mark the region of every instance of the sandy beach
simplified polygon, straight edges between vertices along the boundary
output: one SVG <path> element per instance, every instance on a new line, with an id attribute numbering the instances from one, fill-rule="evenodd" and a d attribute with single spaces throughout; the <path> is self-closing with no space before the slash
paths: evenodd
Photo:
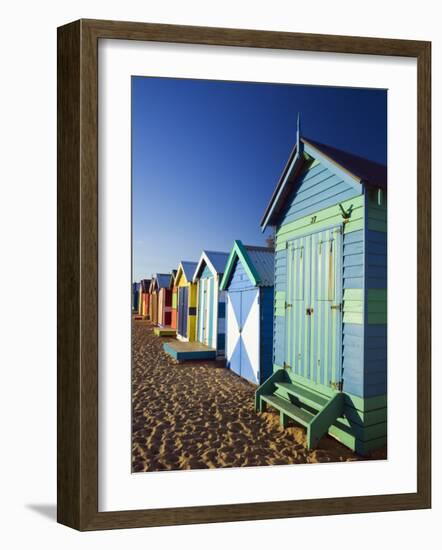
<path id="1" fill-rule="evenodd" d="M 133 420 L 132 441 L 132 472 L 292 464 L 365 460 L 329 436 L 323 437 L 317 449 L 309 452 L 305 447 L 305 429 L 294 425 L 284 429 L 279 426 L 279 414 L 271 411 L 259 414 L 254 411 L 254 392 L 256 387 L 224 368 L 224 362 L 215 361 L 178 363 L 163 351 L 162 345 L 168 339 L 155 337 L 153 327 L 148 321 L 133 321 L 133 360 L 132 383 Z M 385 449 L 370 458 L 385 458 Z"/>

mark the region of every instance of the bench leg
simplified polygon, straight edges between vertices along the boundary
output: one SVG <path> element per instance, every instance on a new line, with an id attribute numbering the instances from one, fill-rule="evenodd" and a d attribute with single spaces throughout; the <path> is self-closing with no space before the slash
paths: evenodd
<path id="1" fill-rule="evenodd" d="M 267 403 L 263 400 L 260 397 L 259 400 L 259 412 L 264 413 L 262 412 L 266 412 L 267 408 Z"/>
<path id="2" fill-rule="evenodd" d="M 288 418 L 281 410 L 280 415 L 280 425 L 284 428 L 288 426 Z"/>

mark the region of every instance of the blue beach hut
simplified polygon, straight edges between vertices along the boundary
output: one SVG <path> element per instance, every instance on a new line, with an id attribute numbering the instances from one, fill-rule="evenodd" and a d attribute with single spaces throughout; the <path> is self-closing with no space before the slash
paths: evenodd
<path id="1" fill-rule="evenodd" d="M 307 428 L 307 445 L 312 449 L 326 432 L 362 455 L 386 444 L 387 426 L 387 171 L 385 166 L 300 136 L 298 127 L 297 141 L 262 218 L 261 229 L 271 226 L 275 229 L 275 274 L 273 375 L 256 391 L 256 408 L 262 412 L 269 405 L 278 409 L 283 427 L 291 419 Z"/>
<path id="2" fill-rule="evenodd" d="M 139 305 L 140 287 L 140 283 L 135 281 L 132 285 L 132 312 L 134 313 L 138 313 Z"/>
<path id="3" fill-rule="evenodd" d="M 229 253 L 209 251 L 203 251 L 196 267 L 192 282 L 197 283 L 197 341 L 215 350 L 217 359 L 225 356 L 225 292 L 221 291 L 219 287 L 229 255 Z"/>
<path id="4" fill-rule="evenodd" d="M 274 250 L 264 247 L 244 245 L 238 239 L 234 244 L 227 263 L 220 288 L 226 291 L 226 355 L 227 365 L 233 372 L 255 384 L 262 384 L 272 373 L 273 331 L 273 299 L 274 269 Z"/>

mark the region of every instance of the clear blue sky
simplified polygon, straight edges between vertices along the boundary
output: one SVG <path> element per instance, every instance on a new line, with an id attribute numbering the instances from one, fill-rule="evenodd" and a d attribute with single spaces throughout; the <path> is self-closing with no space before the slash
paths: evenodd
<path id="1" fill-rule="evenodd" d="M 379 90 L 160 78 L 132 77 L 132 189 L 133 211 L 133 279 L 149 278 L 152 273 L 171 271 L 182 260 L 197 261 L 202 249 L 216 250 L 229 252 L 234 239 L 240 239 L 246 244 L 264 244 L 267 233 L 261 234 L 259 222 L 296 139 L 296 114 L 301 113 L 301 135 L 385 164 L 387 156 L 387 91 Z"/>

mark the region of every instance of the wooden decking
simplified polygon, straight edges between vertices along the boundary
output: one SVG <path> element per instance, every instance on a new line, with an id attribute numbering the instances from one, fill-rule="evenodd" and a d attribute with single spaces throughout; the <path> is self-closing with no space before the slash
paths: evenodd
<path id="1" fill-rule="evenodd" d="M 164 336 L 172 337 L 176 335 L 176 329 L 169 327 L 155 327 L 154 330 L 154 334 L 157 336 L 162 337 L 166 337 Z"/>
<path id="2" fill-rule="evenodd" d="M 168 342 L 163 345 L 164 352 L 165 351 L 175 359 L 179 361 L 200 360 L 207 360 L 216 359 L 216 350 L 198 342 L 185 342 L 177 340 Z"/>

